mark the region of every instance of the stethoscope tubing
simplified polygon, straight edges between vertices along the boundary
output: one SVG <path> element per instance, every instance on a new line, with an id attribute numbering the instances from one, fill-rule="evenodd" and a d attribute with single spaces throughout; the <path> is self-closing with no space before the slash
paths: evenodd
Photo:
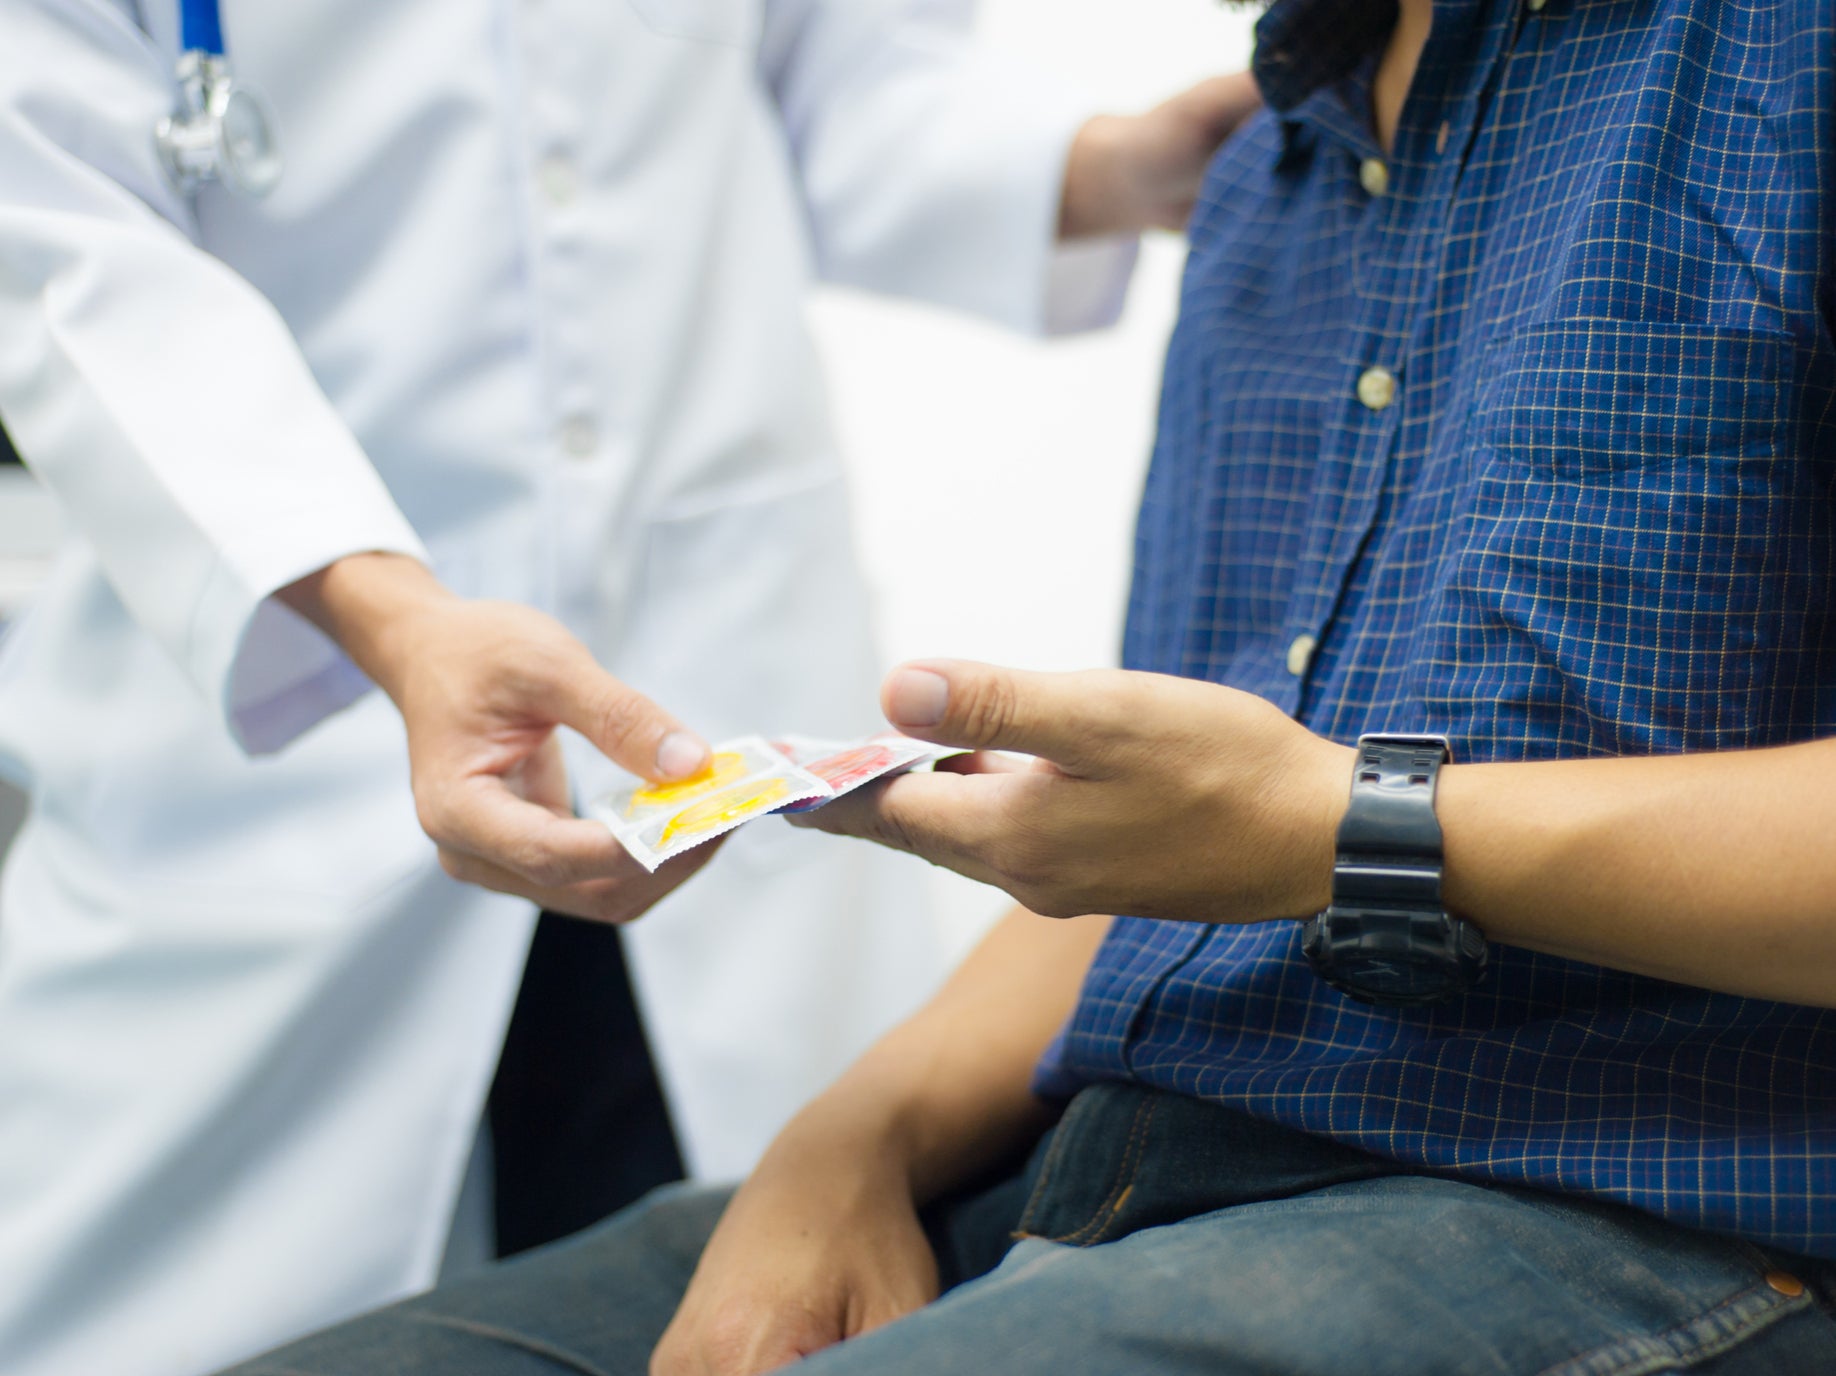
<path id="1" fill-rule="evenodd" d="M 225 54 L 219 0 L 181 0 L 181 50 L 203 52 L 213 57 L 222 58 Z"/>
<path id="2" fill-rule="evenodd" d="M 180 50 L 174 73 L 179 98 L 171 114 L 158 122 L 153 133 L 158 154 L 174 186 L 181 194 L 189 195 L 213 182 L 256 200 L 266 196 L 278 181 L 282 165 L 275 143 L 272 120 L 259 98 L 238 84 L 226 54 L 218 0 L 179 0 Z"/>

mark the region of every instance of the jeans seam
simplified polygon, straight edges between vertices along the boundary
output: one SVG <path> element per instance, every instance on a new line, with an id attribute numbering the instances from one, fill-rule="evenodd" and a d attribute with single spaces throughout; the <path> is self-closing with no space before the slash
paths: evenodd
<path id="1" fill-rule="evenodd" d="M 1054 1136 L 1021 1216 L 1015 1226 L 1012 1235 L 1016 1239 L 1037 1236 L 1029 1226 L 1037 1211 L 1038 1203 L 1049 1183 L 1062 1156 L 1070 1150 L 1068 1135 L 1064 1131 L 1065 1122 L 1070 1120 L 1069 1115 L 1062 1121 Z"/>
<path id="2" fill-rule="evenodd" d="M 1722 1354 L 1783 1319 L 1814 1307 L 1807 1294 L 1787 1299 L 1763 1284 L 1750 1287 L 1660 1333 L 1618 1340 L 1546 1367 L 1534 1376 L 1643 1376 L 1690 1366 Z M 1721 1330 L 1693 1338 L 1692 1331 L 1706 1327 Z"/>
<path id="3" fill-rule="evenodd" d="M 489 1324 L 440 1314 L 423 1312 L 412 1316 L 417 1321 L 466 1333 L 549 1360 L 580 1376 L 609 1376 L 604 1369 L 561 1347 Z"/>
<path id="4" fill-rule="evenodd" d="M 1149 1140 L 1153 1121 L 1164 1096 L 1156 1094 L 1147 1098 L 1137 1110 L 1119 1170 L 1108 1195 L 1083 1226 L 1055 1240 L 1073 1246 L 1093 1245 L 1102 1240 L 1104 1234 L 1115 1220 L 1127 1196 L 1131 1191 Z"/>
<path id="5" fill-rule="evenodd" d="M 1048 1154 L 1027 1206 L 1012 1235 L 1015 1239 L 1037 1238 L 1044 1241 L 1072 1245 L 1085 1233 L 1107 1221 L 1119 1194 L 1126 1194 L 1137 1142 L 1142 1133 L 1144 1119 L 1151 1120 L 1161 1095 L 1154 1094 L 1142 1098 L 1134 1111 L 1122 1163 L 1108 1193 L 1089 1218 L 1079 1227 L 1068 1232 L 1049 1236 L 1034 1231 L 1030 1225 L 1039 1211 L 1039 1201 L 1045 1194 L 1054 1169 L 1062 1156 L 1071 1150 L 1071 1138 L 1063 1132 L 1063 1124 Z"/>

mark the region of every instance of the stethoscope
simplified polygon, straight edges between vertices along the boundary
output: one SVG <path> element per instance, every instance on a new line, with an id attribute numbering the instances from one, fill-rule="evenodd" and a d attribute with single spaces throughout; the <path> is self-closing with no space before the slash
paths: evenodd
<path id="1" fill-rule="evenodd" d="M 218 0 L 181 0 L 181 54 L 174 69 L 179 100 L 172 114 L 160 120 L 155 129 L 155 143 L 168 176 L 181 193 L 189 196 L 211 180 L 238 194 L 258 199 L 272 191 L 283 171 L 272 120 L 261 100 L 237 83 L 225 53 Z"/>

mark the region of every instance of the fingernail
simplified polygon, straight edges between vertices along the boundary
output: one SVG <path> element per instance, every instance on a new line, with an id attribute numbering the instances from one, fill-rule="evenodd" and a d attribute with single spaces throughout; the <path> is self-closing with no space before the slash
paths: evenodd
<path id="1" fill-rule="evenodd" d="M 888 694 L 888 719 L 895 725 L 918 728 L 933 727 L 942 722 L 948 707 L 949 685 L 944 677 L 932 671 L 920 669 L 906 669 L 896 672 Z"/>
<path id="2" fill-rule="evenodd" d="M 690 733 L 677 731 L 666 735 L 659 745 L 656 758 L 659 774 L 666 778 L 689 778 L 705 766 L 708 754 L 706 745 Z"/>

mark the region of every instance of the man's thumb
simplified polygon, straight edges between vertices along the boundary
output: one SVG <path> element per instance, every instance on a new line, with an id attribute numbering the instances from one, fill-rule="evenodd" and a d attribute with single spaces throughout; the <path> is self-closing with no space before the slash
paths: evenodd
<path id="1" fill-rule="evenodd" d="M 887 720 L 908 734 L 943 744 L 978 749 L 1018 751 L 1073 767 L 1083 762 L 1089 741 L 1088 704 L 1081 704 L 1074 675 L 1034 673 L 966 661 L 938 660 L 902 664 L 888 675 L 881 696 Z"/>

